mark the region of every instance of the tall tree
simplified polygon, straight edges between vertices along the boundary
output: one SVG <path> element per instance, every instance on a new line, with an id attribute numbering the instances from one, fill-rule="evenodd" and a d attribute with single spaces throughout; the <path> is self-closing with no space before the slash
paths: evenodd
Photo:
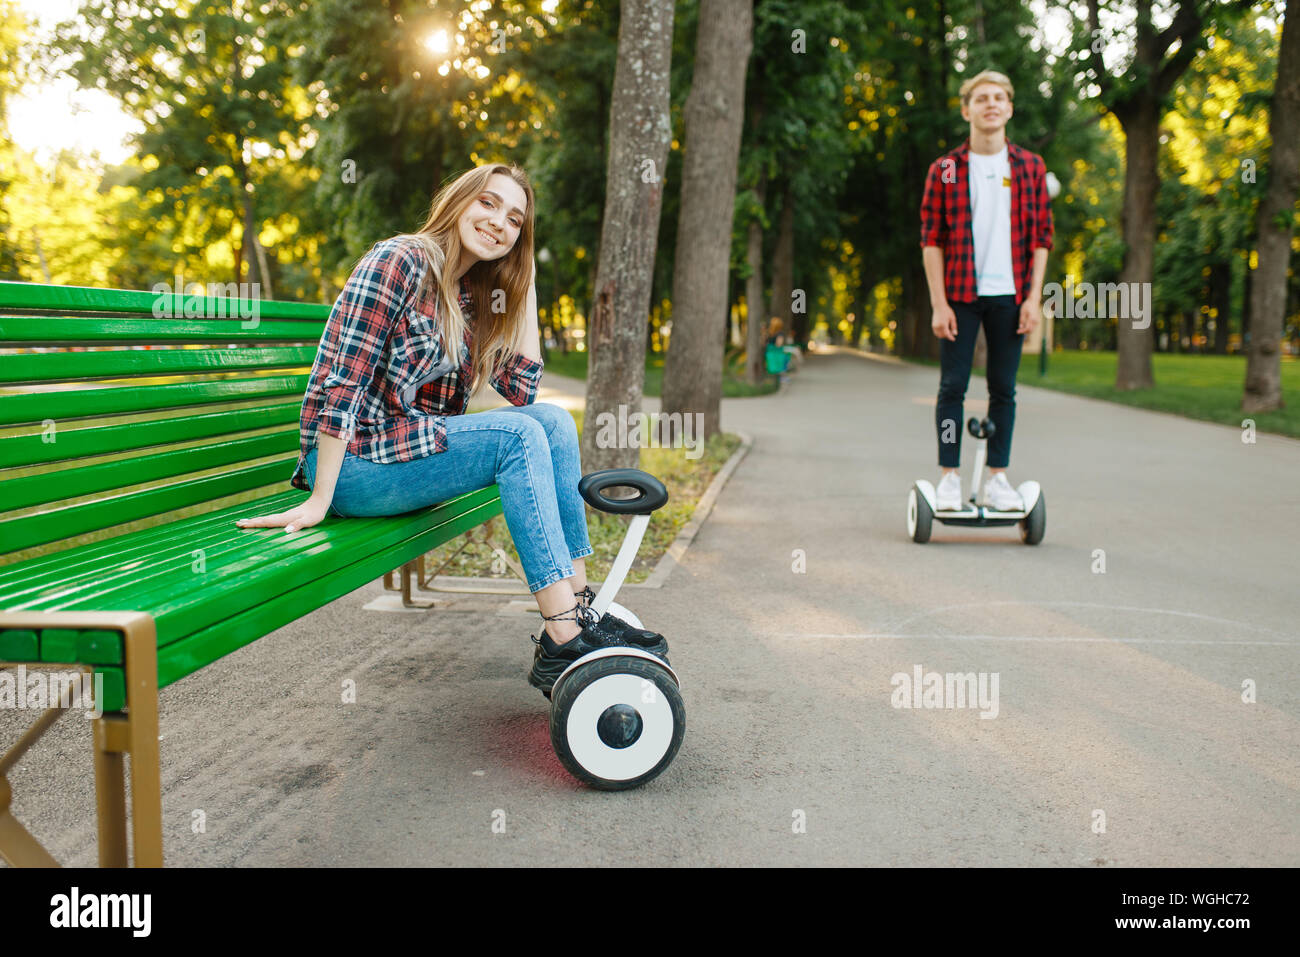
<path id="1" fill-rule="evenodd" d="M 710 436 L 719 430 L 724 335 L 729 311 L 729 280 L 738 160 L 744 116 L 745 78 L 752 46 L 753 0 L 701 0 L 694 74 L 685 109 L 685 147 L 673 293 L 673 329 L 663 378 L 662 407 L 665 413 L 703 414 L 703 436 Z"/>
<path id="2" fill-rule="evenodd" d="M 1300 18 L 1294 1 L 1287 11 L 1281 37 L 1277 76 L 1268 123 L 1272 144 L 1269 161 L 1268 188 L 1257 209 L 1258 263 L 1252 286 L 1251 325 L 1242 411 L 1257 412 L 1282 408 L 1280 341 L 1286 309 L 1295 205 L 1300 188 L 1300 27 L 1295 21 Z"/>
<path id="3" fill-rule="evenodd" d="M 754 202 L 749 213 L 751 218 L 747 228 L 746 247 L 746 264 L 748 271 L 745 290 L 747 316 L 745 345 L 746 357 L 746 378 L 751 385 L 758 385 L 766 379 L 766 369 L 764 352 L 766 319 L 768 312 L 763 279 L 763 236 L 765 224 L 763 214 L 766 192 L 766 172 L 760 172 L 758 181 L 753 189 Z"/>
<path id="4" fill-rule="evenodd" d="M 14 234 L 10 211 L 10 196 L 14 183 L 17 152 L 10 138 L 7 121 L 9 100 L 21 88 L 20 65 L 20 47 L 26 25 L 20 9 L 9 0 L 0 0 L 0 279 L 15 279 L 19 278 L 18 257 L 22 244 Z"/>
<path id="5" fill-rule="evenodd" d="M 747 70 L 744 125 L 739 163 L 736 232 L 733 247 L 733 265 L 744 278 L 748 325 L 746 353 L 750 378 L 765 378 L 762 342 L 771 317 L 783 320 L 787 336 L 807 334 L 808 285 L 814 273 L 830 264 L 838 223 L 826 210 L 840 208 L 856 134 L 845 126 L 843 102 L 850 94 L 868 33 L 866 11 L 849 9 L 838 0 L 757 0 L 753 12 L 753 69 Z M 791 314 L 794 288 L 803 307 L 797 316 Z M 771 284 L 770 300 L 763 292 Z"/>
<path id="6" fill-rule="evenodd" d="M 217 4 L 182 3 L 176 0 L 83 0 L 78 19 L 58 25 L 50 53 L 71 58 L 66 71 L 85 87 L 96 87 L 119 97 L 126 112 L 144 123 L 138 142 L 140 155 L 153 157 L 134 184 L 154 216 L 182 223 L 197 210 L 203 246 L 224 238 L 233 244 L 232 269 L 234 280 L 265 281 L 257 234 L 273 211 L 258 203 L 261 192 L 301 147 L 312 106 L 291 82 L 288 52 L 275 40 L 276 25 L 287 13 L 288 0 L 259 3 L 238 0 Z"/>
<path id="7" fill-rule="evenodd" d="M 1120 281 L 1127 284 L 1153 284 L 1157 223 L 1156 206 L 1160 183 L 1158 169 L 1160 126 L 1166 99 L 1177 81 L 1204 46 L 1202 31 L 1215 0 L 1180 0 L 1168 26 L 1158 30 L 1153 17 L 1154 0 L 1130 0 L 1135 15 L 1131 60 L 1121 73 L 1112 76 L 1103 61 L 1107 40 L 1101 24 L 1102 0 L 1087 0 L 1089 34 L 1084 40 L 1090 78 L 1100 91 L 1102 104 L 1120 121 L 1125 133 L 1125 177 L 1122 228 L 1125 252 Z M 1119 317 L 1117 332 L 1118 354 L 1116 388 L 1124 391 L 1154 386 L 1151 358 L 1154 338 L 1152 315 Z"/>
<path id="8" fill-rule="evenodd" d="M 589 368 L 581 451 L 585 471 L 636 466 L 639 449 L 617 447 L 623 443 L 601 441 L 602 412 L 617 415 L 621 405 L 628 413 L 639 414 L 643 397 L 647 318 L 664 185 L 665 166 L 672 131 L 669 113 L 673 0 L 626 0 L 621 4 L 618 47 L 610 112 L 610 129 L 604 213 L 595 286 L 595 301 L 588 327 Z"/>

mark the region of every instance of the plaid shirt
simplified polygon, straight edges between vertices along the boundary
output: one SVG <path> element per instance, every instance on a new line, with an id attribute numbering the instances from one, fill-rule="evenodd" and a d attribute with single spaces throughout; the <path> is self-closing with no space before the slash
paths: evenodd
<path id="1" fill-rule="evenodd" d="M 407 461 L 447 450 L 445 415 L 464 415 L 469 397 L 472 327 L 467 325 L 461 364 L 457 368 L 447 356 L 437 318 L 438 305 L 432 293 L 417 299 L 418 282 L 429 265 L 425 254 L 412 242 L 395 238 L 378 242 L 357 265 L 331 310 L 310 376 L 300 415 L 300 457 L 291 482 L 296 488 L 309 489 L 304 477 L 304 456 L 317 445 L 318 431 L 346 440 L 348 453 L 380 463 Z M 543 370 L 543 363 L 515 354 L 491 375 L 492 386 L 517 407 L 534 402 Z M 462 281 L 459 303 L 469 319 L 470 294 Z"/>
<path id="2" fill-rule="evenodd" d="M 973 302 L 978 298 L 968 172 L 969 140 L 930 165 L 921 206 L 921 246 L 938 246 L 943 252 L 945 290 L 949 301 Z M 1008 159 L 1011 172 L 1011 255 L 1019 302 L 1023 302 L 1031 293 L 1033 249 L 1040 248 L 1052 249 L 1053 219 L 1045 181 L 1046 169 L 1040 156 L 1008 142 Z"/>

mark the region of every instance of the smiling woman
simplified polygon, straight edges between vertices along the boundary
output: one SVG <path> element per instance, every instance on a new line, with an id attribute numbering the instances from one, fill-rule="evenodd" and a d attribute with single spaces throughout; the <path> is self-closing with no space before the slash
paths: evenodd
<path id="1" fill-rule="evenodd" d="M 668 649 L 663 636 L 593 612 L 584 561 L 592 552 L 581 495 L 577 430 L 571 416 L 559 406 L 534 403 L 542 374 L 533 262 L 534 194 L 525 172 L 513 166 L 488 164 L 461 175 L 439 192 L 421 229 L 377 243 L 357 265 L 332 310 L 315 359 L 300 416 L 300 458 L 291 483 L 312 495 L 293 510 L 238 522 L 244 528 L 283 527 L 290 532 L 319 524 L 329 514 L 339 517 L 394 515 L 426 507 L 496 484 L 508 527 L 545 623 L 528 680 L 545 693 L 572 661 L 600 647 L 634 644 L 662 657 Z M 511 403 L 511 407 L 466 415 L 469 396 L 486 380 Z"/>

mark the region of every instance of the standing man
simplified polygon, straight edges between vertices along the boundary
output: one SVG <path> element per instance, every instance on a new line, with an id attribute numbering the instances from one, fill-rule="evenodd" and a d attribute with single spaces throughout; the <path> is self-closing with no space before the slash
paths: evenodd
<path id="1" fill-rule="evenodd" d="M 959 469 L 964 400 L 980 324 L 986 336 L 989 416 L 996 428 L 988 449 L 989 478 L 984 487 L 983 504 L 995 510 L 1022 510 L 1024 502 L 1006 478 L 1015 413 L 1015 383 L 1024 335 L 1041 322 L 1041 290 L 1054 231 L 1044 163 L 1040 156 L 1008 142 L 1005 129 L 1012 115 L 1013 86 L 1005 75 L 988 69 L 966 80 L 960 88 L 962 118 L 971 124 L 968 141 L 930 165 L 921 210 L 921 246 L 932 307 L 932 329 L 941 340 L 941 377 L 936 410 L 941 478 L 937 488 L 936 510 L 958 510 L 963 506 Z"/>

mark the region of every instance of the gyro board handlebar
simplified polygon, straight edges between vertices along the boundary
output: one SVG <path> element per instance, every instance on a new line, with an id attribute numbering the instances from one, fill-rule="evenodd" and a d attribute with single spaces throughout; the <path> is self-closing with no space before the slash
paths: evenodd
<path id="1" fill-rule="evenodd" d="M 620 468 L 591 472 L 580 480 L 578 489 L 585 501 L 595 509 L 614 514 L 629 514 L 633 517 L 614 563 L 591 607 L 600 617 L 606 613 L 623 583 L 643 539 L 651 513 L 667 503 L 669 494 L 663 483 L 652 475 L 638 469 Z M 605 490 L 617 487 L 628 487 L 640 493 L 636 498 L 610 498 L 604 494 Z"/>

